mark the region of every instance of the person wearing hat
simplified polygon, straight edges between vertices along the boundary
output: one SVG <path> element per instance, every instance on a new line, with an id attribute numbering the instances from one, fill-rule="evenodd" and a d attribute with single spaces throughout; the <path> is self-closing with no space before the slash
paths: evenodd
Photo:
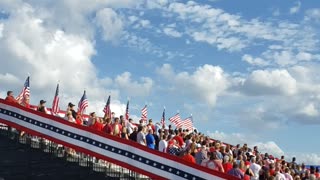
<path id="1" fill-rule="evenodd" d="M 72 116 L 75 120 L 77 118 L 77 114 L 75 110 L 73 108 L 75 105 L 70 102 L 68 104 L 68 108 L 67 112 L 70 111 L 71 111 L 72 115 Z"/>
<path id="2" fill-rule="evenodd" d="M 37 111 L 42 112 L 46 114 L 48 114 L 48 112 L 45 106 L 46 101 L 44 100 L 40 100 L 38 107 L 37 106 Z"/>

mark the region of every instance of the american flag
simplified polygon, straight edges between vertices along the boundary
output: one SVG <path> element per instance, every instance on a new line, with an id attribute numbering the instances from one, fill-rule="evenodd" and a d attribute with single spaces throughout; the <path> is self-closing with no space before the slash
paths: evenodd
<path id="1" fill-rule="evenodd" d="M 54 115 L 55 115 L 59 113 L 59 84 L 57 84 L 55 95 L 55 96 L 53 100 L 52 107 L 52 111 L 50 112 Z"/>
<path id="2" fill-rule="evenodd" d="M 160 122 L 163 127 L 165 124 L 165 110 L 164 108 L 162 115 L 161 122 Z"/>
<path id="3" fill-rule="evenodd" d="M 192 131 L 193 129 L 193 119 L 191 115 L 190 117 L 189 117 L 184 120 L 183 119 L 183 124 L 184 128 Z"/>
<path id="4" fill-rule="evenodd" d="M 180 119 L 180 115 L 178 112 L 177 114 L 170 118 L 169 117 L 169 121 L 173 124 L 178 128 L 179 128 L 183 125 L 182 122 L 181 117 Z"/>
<path id="5" fill-rule="evenodd" d="M 78 104 L 78 113 L 83 114 L 83 113 L 88 106 L 88 100 L 86 96 L 86 91 L 84 91 L 84 93 Z"/>
<path id="6" fill-rule="evenodd" d="M 147 105 L 145 105 L 143 109 L 141 111 L 141 118 L 145 123 L 147 120 Z"/>
<path id="7" fill-rule="evenodd" d="M 109 95 L 107 102 L 103 110 L 104 114 L 105 112 L 105 117 L 107 118 L 111 118 L 111 110 L 110 106 L 111 96 Z"/>
<path id="8" fill-rule="evenodd" d="M 24 86 L 21 92 L 16 98 L 16 100 L 17 100 L 19 104 L 24 103 L 24 102 L 28 96 L 29 98 L 30 96 L 30 77 L 28 76 L 24 84 Z"/>
<path id="9" fill-rule="evenodd" d="M 127 102 L 125 115 L 125 119 L 128 120 L 129 120 L 129 99 Z"/>

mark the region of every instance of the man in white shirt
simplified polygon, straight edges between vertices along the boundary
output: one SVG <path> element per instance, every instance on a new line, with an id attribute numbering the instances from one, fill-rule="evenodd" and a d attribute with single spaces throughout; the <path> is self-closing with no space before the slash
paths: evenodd
<path id="1" fill-rule="evenodd" d="M 140 144 L 146 146 L 146 137 L 145 132 L 146 126 L 140 126 L 138 127 L 137 142 Z"/>
<path id="2" fill-rule="evenodd" d="M 276 167 L 275 172 L 275 176 L 276 174 L 275 179 L 276 180 L 286 180 L 286 178 L 284 174 L 280 173 L 280 168 L 278 167 Z"/>
<path id="3" fill-rule="evenodd" d="M 93 124 L 94 119 L 95 121 L 96 116 L 95 112 L 91 112 L 89 118 L 87 122 L 87 126 L 92 126 Z"/>
<path id="4" fill-rule="evenodd" d="M 130 118 L 127 124 L 128 135 L 130 135 L 133 131 L 134 127 L 135 127 L 132 122 L 133 120 Z"/>
<path id="5" fill-rule="evenodd" d="M 252 157 L 251 159 L 251 163 L 250 168 L 254 174 L 255 175 L 251 177 L 251 180 L 258 180 L 259 178 L 259 173 L 261 169 L 261 166 L 257 164 L 256 163 L 256 157 Z"/>
<path id="6" fill-rule="evenodd" d="M 166 154 L 167 150 L 168 142 L 166 141 L 167 137 L 167 136 L 163 134 L 159 143 L 159 149 L 158 150 L 162 152 L 165 152 Z"/>
<path id="7" fill-rule="evenodd" d="M 293 180 L 293 178 L 290 174 L 290 169 L 289 168 L 285 168 L 285 172 L 284 177 L 285 175 L 286 180 Z"/>

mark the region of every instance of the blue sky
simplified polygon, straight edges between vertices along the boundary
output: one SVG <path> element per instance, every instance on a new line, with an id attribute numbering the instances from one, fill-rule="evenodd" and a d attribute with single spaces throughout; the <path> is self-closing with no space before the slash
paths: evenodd
<path id="1" fill-rule="evenodd" d="M 319 134 L 320 117 L 319 74 L 318 70 L 320 57 L 319 44 L 320 11 L 318 2 L 309 0 L 303 1 L 258 1 L 250 0 L 242 1 L 220 0 L 184 1 L 156 0 L 121 0 L 83 1 L 65 0 L 49 1 L 19 0 L 19 1 L 0 1 L 0 45 L 1 63 L 0 72 L 0 93 L 4 98 L 6 90 L 11 89 L 18 93 L 27 75 L 31 75 L 32 102 L 36 104 L 42 98 L 47 99 L 50 108 L 56 83 L 60 80 L 62 102 L 60 107 L 64 109 L 68 101 L 77 103 L 81 96 L 83 89 L 87 90 L 90 106 L 88 112 L 95 111 L 101 113 L 108 94 L 112 95 L 111 107 L 118 115 L 124 112 L 127 99 L 130 98 L 130 114 L 137 119 L 143 106 L 147 103 L 149 117 L 159 121 L 165 105 L 167 118 L 179 111 L 183 118 L 193 115 L 195 125 L 199 130 L 224 141 L 234 143 L 247 143 L 260 146 L 262 151 L 267 151 L 277 155 L 296 156 L 309 164 L 320 164 L 319 143 L 315 142 Z"/>

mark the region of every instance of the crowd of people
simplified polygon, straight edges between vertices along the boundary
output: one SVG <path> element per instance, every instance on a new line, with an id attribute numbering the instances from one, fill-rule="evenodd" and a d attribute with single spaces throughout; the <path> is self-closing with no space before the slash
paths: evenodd
<path id="1" fill-rule="evenodd" d="M 308 170 L 304 164 L 298 164 L 294 157 L 290 163 L 286 161 L 284 155 L 280 158 L 276 158 L 266 153 L 260 153 L 257 146 L 252 149 L 246 144 L 233 146 L 221 142 L 217 140 L 213 140 L 209 137 L 195 130 L 191 131 L 183 129 L 174 129 L 171 125 L 167 126 L 158 123 L 154 124 L 152 119 L 149 119 L 147 123 L 142 118 L 138 124 L 134 124 L 132 119 L 125 120 L 123 115 L 116 117 L 113 112 L 111 118 L 105 117 L 98 117 L 95 112 L 91 112 L 88 119 L 85 119 L 73 109 L 75 105 L 70 102 L 66 111 L 65 120 L 83 126 L 87 126 L 98 131 L 132 141 L 136 142 L 151 149 L 179 157 L 185 161 L 196 164 L 237 177 L 241 179 L 250 180 L 302 180 L 320 180 L 319 169 L 311 166 Z M 46 101 L 41 100 L 36 110 L 45 113 L 49 113 L 45 106 Z M 5 100 L 16 103 L 12 91 L 8 91 L 7 96 Z"/>

